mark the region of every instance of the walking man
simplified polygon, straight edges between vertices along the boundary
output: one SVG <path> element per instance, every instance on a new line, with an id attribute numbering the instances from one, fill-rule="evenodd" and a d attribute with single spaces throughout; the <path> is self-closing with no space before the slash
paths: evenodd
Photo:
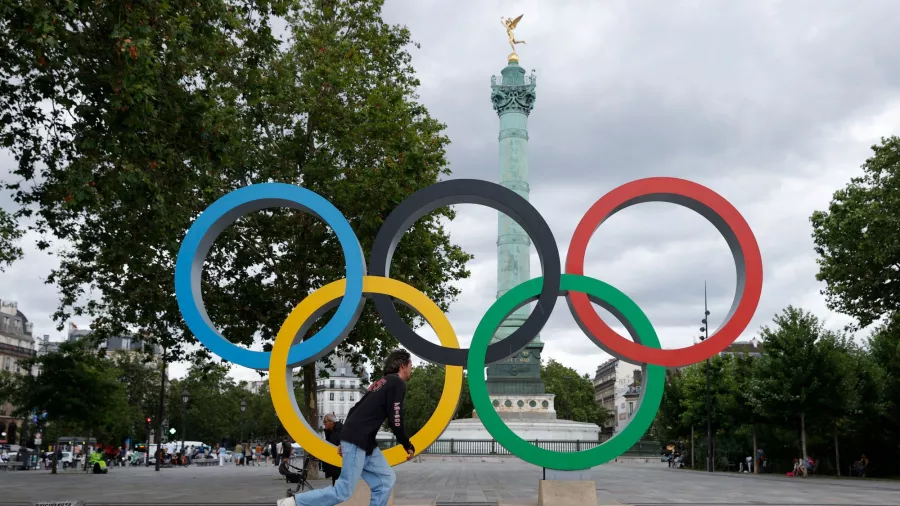
<path id="1" fill-rule="evenodd" d="M 333 413 L 325 414 L 324 422 L 326 441 L 340 447 L 340 434 L 344 424 L 335 421 L 335 417 Z M 326 478 L 332 478 L 332 485 L 335 485 L 341 473 L 341 468 L 337 466 L 323 462 L 323 467 Z"/>
<path id="2" fill-rule="evenodd" d="M 407 451 L 407 460 L 414 456 L 415 449 L 406 434 L 403 404 L 406 390 L 406 384 L 412 372 L 411 356 L 406 350 L 395 350 L 389 355 L 384 364 L 383 377 L 370 385 L 367 392 L 348 413 L 339 437 L 338 453 L 342 456 L 342 467 L 340 477 L 333 486 L 308 492 L 277 501 L 277 506 L 334 506 L 350 499 L 360 478 L 366 481 L 371 491 L 370 506 L 387 506 L 396 478 L 394 473 L 376 443 L 376 433 L 386 419 L 398 442 Z"/>

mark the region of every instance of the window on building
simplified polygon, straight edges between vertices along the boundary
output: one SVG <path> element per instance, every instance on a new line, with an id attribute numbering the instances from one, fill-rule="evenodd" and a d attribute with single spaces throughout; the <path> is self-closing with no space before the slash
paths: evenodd
<path id="1" fill-rule="evenodd" d="M 11 368 L 11 359 L 8 357 L 6 357 L 4 367 L 5 370 L 9 371 Z"/>
<path id="2" fill-rule="evenodd" d="M 349 401 L 353 402 L 355 401 L 355 397 L 354 393 L 350 393 L 349 396 Z"/>
<path id="3" fill-rule="evenodd" d="M 340 388 L 345 388 L 345 382 L 344 380 L 340 380 Z"/>
<path id="4" fill-rule="evenodd" d="M 633 415 L 634 409 L 634 402 L 630 402 L 628 403 L 629 407 L 629 416 Z"/>
<path id="5" fill-rule="evenodd" d="M 346 368 L 341 368 L 340 371 L 341 376 L 346 376 Z"/>
<path id="6" fill-rule="evenodd" d="M 329 393 L 329 399 L 330 401 L 334 401 L 335 400 L 335 396 L 334 392 L 330 392 L 332 393 Z"/>
<path id="7" fill-rule="evenodd" d="M 350 388 L 355 388 L 356 386 L 356 382 L 352 380 L 349 383 Z"/>
<path id="8" fill-rule="evenodd" d="M 335 380 L 330 380 L 330 388 L 335 388 Z"/>
<path id="9" fill-rule="evenodd" d="M 340 397 L 340 401 L 344 401 L 345 400 L 345 396 L 343 392 L 341 392 Z"/>

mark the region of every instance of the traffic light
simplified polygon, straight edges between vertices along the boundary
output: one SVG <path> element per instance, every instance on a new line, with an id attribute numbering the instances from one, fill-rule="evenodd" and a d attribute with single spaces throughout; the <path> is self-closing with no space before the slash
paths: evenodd
<path id="1" fill-rule="evenodd" d="M 152 425 L 152 419 L 151 417 L 147 417 L 146 420 L 146 425 L 149 431 Z"/>

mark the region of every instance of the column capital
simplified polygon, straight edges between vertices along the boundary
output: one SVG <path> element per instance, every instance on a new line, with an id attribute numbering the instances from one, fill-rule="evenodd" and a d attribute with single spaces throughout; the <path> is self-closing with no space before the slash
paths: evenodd
<path id="1" fill-rule="evenodd" d="M 525 75 L 525 70 L 519 66 L 517 62 L 510 61 L 507 67 L 501 71 L 501 76 L 492 76 L 491 80 L 492 90 L 491 99 L 494 108 L 498 115 L 513 112 L 529 115 L 534 106 L 536 82 L 536 77 L 532 71 L 531 75 Z"/>

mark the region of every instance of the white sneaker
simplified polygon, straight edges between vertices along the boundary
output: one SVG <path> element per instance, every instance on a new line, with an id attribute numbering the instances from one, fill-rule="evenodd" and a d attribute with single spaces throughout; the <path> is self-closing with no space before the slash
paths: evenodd
<path id="1" fill-rule="evenodd" d="M 277 500 L 276 506 L 296 506 L 296 502 L 294 498 L 292 497 L 288 497 L 290 498 L 285 498 Z"/>

